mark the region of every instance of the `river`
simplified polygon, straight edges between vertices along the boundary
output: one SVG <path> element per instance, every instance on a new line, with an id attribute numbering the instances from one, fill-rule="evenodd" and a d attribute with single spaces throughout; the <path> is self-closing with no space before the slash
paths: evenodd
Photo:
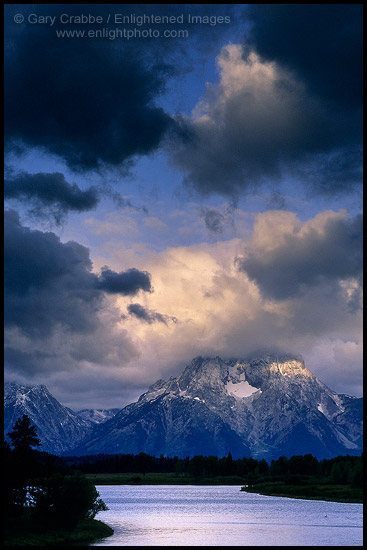
<path id="1" fill-rule="evenodd" d="M 114 530 L 114 535 L 93 546 L 357 546 L 362 545 L 362 504 L 353 504 L 305 500 L 266 496 L 241 492 L 239 486 L 224 486 L 120 485 L 118 486 L 96 486 L 101 497 L 109 507 L 108 511 L 101 512 L 95 517 L 111 526 Z"/>

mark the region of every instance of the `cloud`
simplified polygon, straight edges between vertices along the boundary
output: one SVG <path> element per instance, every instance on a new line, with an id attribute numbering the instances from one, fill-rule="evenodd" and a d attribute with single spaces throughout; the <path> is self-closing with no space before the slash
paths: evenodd
<path id="1" fill-rule="evenodd" d="M 320 285 L 324 281 L 337 281 L 352 278 L 360 278 L 362 269 L 362 243 L 363 235 L 361 214 L 349 219 L 346 214 L 329 212 L 318 215 L 312 221 L 296 225 L 294 216 L 286 212 L 280 214 L 276 211 L 259 215 L 254 230 L 254 245 L 243 259 L 238 259 L 239 269 L 247 274 L 259 287 L 266 298 L 282 300 L 300 296 L 309 288 Z M 278 220 L 282 220 L 284 225 L 280 236 L 272 231 Z"/>
<path id="2" fill-rule="evenodd" d="M 37 16 L 54 16 L 55 20 L 52 26 L 41 24 L 15 24 L 14 17 L 20 10 L 26 21 L 29 14 L 34 13 L 34 6 L 7 5 L 5 12 L 5 70 L 6 74 L 5 97 L 5 137 L 7 150 L 20 151 L 25 148 L 38 148 L 62 158 L 71 169 L 81 171 L 114 167 L 124 168 L 131 167 L 137 157 L 147 155 L 156 150 L 167 130 L 175 121 L 159 104 L 160 96 L 164 93 L 166 84 L 179 70 L 181 74 L 191 69 L 192 62 L 186 58 L 187 45 L 200 41 L 200 52 L 213 43 L 213 38 L 227 33 L 231 25 L 191 25 L 189 39 L 158 39 L 152 36 L 128 39 L 117 36 L 115 41 L 109 36 L 101 39 L 98 35 L 101 31 L 133 31 L 149 33 L 163 30 L 161 25 L 141 25 L 136 22 L 123 25 L 113 24 L 114 14 L 132 18 L 131 5 L 120 4 L 116 12 L 107 5 L 89 6 L 88 15 L 103 17 L 104 24 L 75 25 L 62 23 L 59 18 L 63 14 L 70 16 L 84 14 L 84 5 L 41 5 L 37 6 Z M 173 16 L 201 13 L 218 13 L 222 16 L 234 11 L 234 6 L 170 5 L 168 15 Z M 144 5 L 134 5 L 133 15 L 140 16 L 167 16 L 167 7 L 163 5 Z M 59 37 L 56 33 L 66 31 L 96 33 L 90 37 Z M 182 23 L 169 23 L 169 30 L 176 31 L 182 30 Z"/>
<path id="3" fill-rule="evenodd" d="M 232 230 L 232 232 L 235 232 L 234 212 L 234 208 L 228 204 L 223 204 L 220 208 L 209 206 L 201 206 L 199 210 L 199 216 L 204 222 L 206 228 L 209 232 L 211 236 L 219 236 L 223 237 L 226 228 Z"/>
<path id="4" fill-rule="evenodd" d="M 363 6 L 359 4 L 300 4 L 249 4 L 247 11 L 252 23 L 249 41 L 259 54 L 267 60 L 278 62 L 295 72 L 299 78 L 306 82 L 312 92 L 347 107 L 361 106 L 362 102 L 363 22 Z"/>
<path id="5" fill-rule="evenodd" d="M 333 389 L 353 394 L 356 390 L 355 380 L 346 383 L 344 373 L 347 358 L 353 351 L 353 373 L 361 368 L 361 309 L 350 307 L 350 300 L 359 287 L 357 278 L 360 234 L 358 218 L 349 218 L 346 213 L 324 212 L 306 222 L 301 222 L 292 212 L 278 211 L 258 215 L 255 220 L 254 231 L 251 240 L 237 238 L 213 243 L 171 248 L 147 255 L 144 262 L 154 281 L 155 293 L 144 293 L 144 304 L 135 310 L 144 318 L 150 312 L 162 312 L 177 319 L 179 323 L 144 322 L 134 314 L 124 318 L 124 327 L 138 338 L 141 355 L 136 364 L 136 370 L 150 379 L 147 383 L 176 374 L 196 355 L 219 355 L 225 358 L 244 357 L 263 348 L 302 354 L 307 364 L 316 375 Z M 292 235 L 294 241 L 288 257 L 283 256 L 282 267 L 285 279 L 293 286 L 285 299 L 286 289 L 277 290 L 278 300 L 274 296 L 275 290 L 264 293 L 260 284 L 243 271 L 239 271 L 235 258 L 249 256 L 254 252 L 267 258 L 279 248 L 285 251 Z M 330 246 L 330 264 L 316 261 L 315 266 L 320 275 L 313 278 L 304 274 L 297 264 L 302 252 L 311 254 L 315 243 L 320 254 L 326 255 Z M 345 362 L 340 359 L 333 364 L 330 354 L 325 364 L 317 359 L 316 348 L 332 350 L 338 340 L 348 342 L 356 342 L 356 346 L 346 346 Z M 120 298 L 119 305 L 122 316 L 129 308 L 129 299 Z M 294 282 L 286 273 L 288 269 L 300 279 Z M 351 262 L 352 267 L 341 267 L 341 261 Z M 307 254 L 302 268 L 310 269 L 306 262 Z M 358 381 L 358 394 L 362 390 Z"/>
<path id="6" fill-rule="evenodd" d="M 350 191 L 361 190 L 360 184 L 363 180 L 363 153 L 362 144 L 354 146 L 342 148 L 329 153 L 317 153 L 308 157 L 306 162 L 295 169 L 295 175 L 305 182 L 310 196 L 321 195 L 332 197 L 334 195 L 341 195 Z"/>
<path id="7" fill-rule="evenodd" d="M 62 173 L 41 173 L 31 174 L 23 172 L 5 180 L 4 187 L 4 193 L 5 199 L 14 199 L 26 203 L 27 205 L 31 204 L 30 211 L 38 216 L 44 216 L 46 211 L 50 213 L 54 218 L 56 223 L 60 223 L 65 216 L 70 211 L 75 211 L 80 212 L 90 210 L 96 207 L 99 201 L 99 195 L 96 189 L 92 187 L 84 191 L 80 189 L 77 185 L 68 183 Z"/>
<path id="8" fill-rule="evenodd" d="M 132 360 L 137 360 L 140 354 L 139 343 L 122 325 L 120 312 L 115 299 L 152 291 L 149 273 L 135 268 L 117 272 L 104 267 L 99 275 L 92 271 L 93 266 L 88 248 L 76 242 L 70 241 L 63 243 L 55 233 L 29 229 L 22 225 L 18 215 L 14 210 L 6 210 L 5 214 L 4 255 L 4 309 L 5 343 L 4 354 L 6 377 L 23 381 L 50 383 L 50 388 L 56 388 L 70 382 L 70 375 L 79 382 L 81 394 L 76 397 L 76 402 L 83 403 L 83 391 L 91 400 L 91 384 L 96 384 L 102 391 L 108 387 L 111 392 L 125 392 L 123 380 L 128 380 L 130 387 L 134 385 L 134 373 L 127 369 Z M 121 404 L 121 396 L 116 395 L 116 404 Z M 98 390 L 94 389 L 97 402 L 100 397 Z"/>
<path id="9" fill-rule="evenodd" d="M 151 282 L 149 273 L 140 271 L 135 268 L 132 268 L 124 272 L 117 273 L 107 268 L 103 268 L 97 284 L 98 288 L 110 294 L 133 295 L 137 294 L 141 290 L 148 292 L 152 292 Z"/>
<path id="10" fill-rule="evenodd" d="M 89 249 L 76 242 L 70 241 L 63 244 L 53 232 L 44 232 L 30 229 L 21 225 L 18 214 L 14 211 L 6 211 L 4 241 L 5 325 L 17 327 L 28 334 L 48 335 L 60 325 L 73 332 L 86 333 L 95 329 L 99 323 L 97 315 L 102 308 L 105 293 L 123 295 L 134 295 L 141 291 L 152 291 L 149 273 L 132 268 L 124 272 L 117 273 L 105 267 L 99 276 L 92 272 L 92 263 L 89 253 Z"/>
<path id="11" fill-rule="evenodd" d="M 151 62 L 134 47 L 121 41 L 119 48 L 110 40 L 83 40 L 76 38 L 61 39 L 56 37 L 56 30 L 65 29 L 58 17 L 66 11 L 62 6 L 38 6 L 38 15 L 44 13 L 57 15 L 54 27 L 38 24 L 19 33 L 11 24 L 7 26 L 5 110 L 5 133 L 7 146 L 14 149 L 24 146 L 41 148 L 64 159 L 68 166 L 75 170 L 89 170 L 109 166 L 116 166 L 129 161 L 136 155 L 145 155 L 156 149 L 171 121 L 170 116 L 154 103 L 163 90 L 171 69 L 161 61 Z M 67 12 L 80 14 L 80 6 L 69 5 Z M 88 26 L 88 31 L 99 26 Z"/>
<path id="12" fill-rule="evenodd" d="M 361 113 L 358 109 L 337 105 L 324 96 L 313 93 L 304 81 L 293 71 L 279 61 L 263 59 L 254 49 L 244 54 L 244 47 L 239 44 L 232 44 L 222 48 L 217 60 L 220 71 L 220 84 L 208 86 L 206 93 L 193 111 L 192 117 L 176 116 L 177 125 L 170 137 L 170 151 L 173 161 L 184 173 L 184 184 L 203 195 L 219 194 L 236 199 L 242 193 L 250 191 L 263 184 L 278 181 L 284 176 L 291 176 L 315 191 L 328 194 L 347 192 L 361 183 L 361 142 L 362 138 Z"/>
<path id="13" fill-rule="evenodd" d="M 194 355 L 242 356 L 264 346 L 303 354 L 309 367 L 334 389 L 354 393 L 354 382 L 346 379 L 346 365 L 353 364 L 353 373 L 360 372 L 361 352 L 361 219 L 329 211 L 303 223 L 285 208 L 291 200 L 273 192 L 275 180 L 302 181 L 308 191 L 329 196 L 355 190 L 361 178 L 361 43 L 359 6 L 247 5 L 253 28 L 244 25 L 247 43 L 233 33 L 239 29 L 234 21 L 227 27 L 232 43 L 219 51 L 220 82 L 210 86 L 190 117 L 169 114 L 165 105 L 171 104 L 180 81 L 168 81 L 197 65 L 224 42 L 225 26 L 191 26 L 190 41 L 55 39 L 55 27 L 14 23 L 13 17 L 20 7 L 6 6 L 5 145 L 14 152 L 29 148 L 59 156 L 74 172 L 117 167 L 124 177 L 138 157 L 152 153 L 168 139 L 171 158 L 184 174 L 186 185 L 203 195 L 222 194 L 233 205 L 240 194 L 271 182 L 268 205 L 281 211 L 257 215 L 251 240 L 247 238 L 252 213 L 243 213 L 241 232 L 238 210 L 234 221 L 230 208 L 193 205 L 182 216 L 174 215 L 176 231 L 165 231 L 166 212 L 141 219 L 147 208 L 133 206 L 135 199 L 116 193 L 106 180 L 100 188 L 83 190 L 58 173 L 9 176 L 4 192 L 38 215 L 48 212 L 59 222 L 68 211 L 85 211 L 104 194 L 131 212 L 86 219 L 84 227 L 95 233 L 93 264 L 89 249 L 76 241 L 62 242 L 56 234 L 24 228 L 15 212 L 5 213 L 5 291 L 6 365 L 11 373 L 50 382 L 74 403 L 93 404 L 87 399 L 97 399 L 102 407 L 128 403 L 137 386 L 143 389 L 157 378 L 177 374 Z M 171 5 L 170 12 L 230 13 L 234 5 Z M 82 13 L 84 6 L 37 5 L 38 14 Z M 329 369 L 325 380 L 317 351 L 322 349 Z M 95 15 L 106 15 L 109 6 L 90 7 Z M 166 5 L 149 5 L 157 13 L 167 15 Z M 176 246 L 209 238 L 211 244 Z M 147 13 L 147 5 L 135 5 L 134 13 Z M 161 102 L 167 83 L 172 86 L 170 95 Z M 21 13 L 28 14 L 33 6 L 22 5 Z M 130 13 L 130 6 L 119 6 L 120 13 Z M 191 61 L 184 51 L 196 51 Z"/>
<path id="14" fill-rule="evenodd" d="M 272 194 L 266 202 L 266 208 L 270 210 L 285 210 L 287 205 L 286 197 L 278 192 L 273 192 Z"/>
<path id="15" fill-rule="evenodd" d="M 127 309 L 130 314 L 143 321 L 149 324 L 154 322 L 158 322 L 166 324 L 170 320 L 176 323 L 178 321 L 175 317 L 164 315 L 146 308 L 137 303 L 132 304 L 128 305 Z"/>
<path id="16" fill-rule="evenodd" d="M 155 292 L 145 292 L 136 300 L 130 295 L 106 293 L 97 287 L 102 275 L 93 273 L 88 248 L 62 243 L 51 233 L 32 232 L 23 228 L 22 247 L 30 250 L 33 235 L 35 251 L 44 250 L 47 258 L 55 258 L 55 262 L 37 263 L 38 277 L 27 278 L 35 269 L 31 254 L 18 255 L 18 265 L 24 265 L 22 277 L 24 289 L 21 296 L 21 280 L 14 281 L 15 289 L 6 291 L 5 313 L 10 300 L 14 300 L 12 310 L 16 322 L 6 322 L 6 371 L 24 380 L 39 380 L 56 390 L 56 395 L 72 406 L 97 404 L 101 406 L 121 406 L 134 400 L 156 379 L 177 375 L 195 355 L 218 355 L 224 358 L 245 357 L 257 350 L 266 348 L 302 354 L 308 367 L 324 382 L 336 391 L 360 395 L 362 324 L 361 309 L 350 305 L 359 292 L 357 263 L 360 234 L 358 218 L 349 218 L 346 213 L 326 211 L 304 223 L 291 213 L 283 210 L 256 215 L 252 238 L 238 238 L 205 244 L 167 248 L 161 251 L 124 249 L 120 236 L 116 236 L 116 248 L 110 241 L 109 258 L 114 273 L 119 274 L 123 265 L 130 264 L 143 273 L 148 271 Z M 234 259 L 252 256 L 277 259 L 280 251 L 284 252 L 283 272 L 288 268 L 301 279 L 287 298 L 275 299 L 274 292 L 286 294 L 280 282 L 280 291 L 268 283 L 268 292 L 264 293 L 261 284 L 239 269 Z M 300 270 L 301 249 L 310 260 L 313 244 L 324 256 L 330 246 L 330 266 L 316 259 L 315 265 L 321 277 L 313 279 Z M 21 227 L 7 218 L 7 225 L 19 243 Z M 353 375 L 348 381 L 345 373 L 351 363 Z M 340 266 L 342 253 L 346 264 L 351 263 L 351 268 Z M 5 275 L 11 283 L 14 276 L 5 268 Z M 80 308 L 87 318 L 78 320 Z M 40 327 L 40 313 L 47 327 Z M 56 259 L 64 252 L 64 262 Z M 284 256 L 288 244 L 290 257 Z M 72 375 L 73 389 L 68 391 Z M 52 268 L 55 264 L 54 285 Z"/>
<path id="17" fill-rule="evenodd" d="M 222 232 L 223 228 L 224 218 L 223 214 L 216 208 L 202 207 L 200 213 L 208 230 L 215 233 Z"/>
<path id="18" fill-rule="evenodd" d="M 145 217 L 143 220 L 144 225 L 154 232 L 159 234 L 164 233 L 168 231 L 168 225 L 158 218 L 153 216 L 148 216 L 150 217 Z"/>

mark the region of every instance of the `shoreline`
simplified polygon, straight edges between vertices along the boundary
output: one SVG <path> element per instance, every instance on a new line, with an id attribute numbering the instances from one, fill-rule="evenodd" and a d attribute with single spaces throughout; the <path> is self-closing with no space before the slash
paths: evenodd
<path id="1" fill-rule="evenodd" d="M 338 486 L 311 485 L 303 487 L 287 486 L 287 485 L 270 488 L 264 488 L 254 485 L 250 488 L 244 487 L 240 490 L 244 492 L 262 495 L 305 500 L 309 500 L 331 502 L 363 504 L 363 494 L 360 495 L 360 491 L 352 490 L 348 487 Z M 334 494 L 338 492 L 340 494 Z"/>
<path id="2" fill-rule="evenodd" d="M 96 485 L 131 485 L 135 486 L 139 485 L 143 486 L 160 485 L 185 486 L 189 485 L 196 486 L 218 486 L 216 485 L 239 486 L 243 492 L 256 493 L 266 496 L 275 496 L 308 500 L 319 500 L 336 502 L 355 503 L 363 503 L 363 494 L 361 489 L 352 489 L 351 487 L 344 485 L 317 483 L 297 485 L 289 485 L 281 482 L 252 484 L 247 486 L 247 482 L 242 478 L 235 476 L 224 476 L 211 478 L 191 477 L 178 477 L 165 474 L 87 474 L 87 477 Z"/>

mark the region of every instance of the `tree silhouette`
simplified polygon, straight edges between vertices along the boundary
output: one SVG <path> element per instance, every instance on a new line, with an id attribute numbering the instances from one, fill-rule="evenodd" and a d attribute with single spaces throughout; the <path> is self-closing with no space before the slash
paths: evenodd
<path id="1" fill-rule="evenodd" d="M 13 427 L 12 431 L 7 433 L 11 441 L 14 450 L 22 452 L 29 451 L 33 447 L 42 445 L 36 433 L 36 427 L 33 425 L 31 425 L 31 421 L 28 415 L 24 414 L 22 417 L 17 420 Z"/>
<path id="2" fill-rule="evenodd" d="M 98 512 L 107 509 L 92 481 L 67 466 L 62 460 L 47 453 L 43 453 L 33 448 L 41 444 L 36 432 L 36 427 L 32 425 L 28 415 L 24 415 L 14 423 L 12 432 L 7 432 L 13 448 L 4 441 L 4 453 L 6 474 L 4 492 L 5 501 L 4 514 L 7 519 L 25 518 L 31 522 L 35 522 L 40 526 L 50 527 L 60 526 L 70 528 L 74 528 L 81 519 L 93 519 Z"/>
<path id="3" fill-rule="evenodd" d="M 233 472 L 233 460 L 232 456 L 230 452 L 228 452 L 227 458 L 226 473 L 227 475 L 231 475 Z"/>

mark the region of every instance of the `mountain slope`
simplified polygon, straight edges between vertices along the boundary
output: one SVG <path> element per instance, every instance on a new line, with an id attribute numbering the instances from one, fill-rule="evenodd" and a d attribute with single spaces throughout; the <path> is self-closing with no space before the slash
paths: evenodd
<path id="1" fill-rule="evenodd" d="M 81 418 L 91 424 L 100 424 L 113 417 L 120 409 L 115 408 L 113 409 L 83 409 L 76 412 L 79 418 Z"/>
<path id="2" fill-rule="evenodd" d="M 330 457 L 340 454 L 360 454 L 362 447 L 362 432 L 361 399 L 336 394 L 316 378 L 305 366 L 301 357 L 290 355 L 267 355 L 243 360 L 224 361 L 218 358 L 195 358 L 178 377 L 157 381 L 136 402 L 125 407 L 110 420 L 93 428 L 90 434 L 73 450 L 73 454 L 146 452 L 155 455 L 164 454 L 181 456 L 200 454 L 214 454 L 222 456 L 230 451 L 233 456 L 247 456 L 275 458 L 283 454 L 287 455 L 311 453 L 318 457 Z"/>
<path id="3" fill-rule="evenodd" d="M 13 382 L 5 383 L 4 392 L 4 433 L 11 431 L 17 419 L 26 413 L 37 428 L 37 434 L 40 439 L 42 444 L 40 450 L 58 454 L 65 451 L 82 439 L 90 430 L 91 424 L 81 418 L 70 409 L 62 405 L 52 396 L 44 385 L 39 385 L 31 386 L 18 384 Z"/>
<path id="4" fill-rule="evenodd" d="M 149 454 L 157 456 L 161 454 L 174 455 L 184 457 L 192 454 L 194 448 L 195 454 L 212 455 L 225 455 L 230 449 L 234 456 L 250 456 L 250 450 L 234 430 L 225 423 L 218 414 L 214 413 L 201 402 L 193 399 L 188 401 L 182 397 L 173 398 L 168 394 L 159 395 L 152 401 L 139 400 L 138 406 L 130 405 L 119 412 L 110 420 L 95 427 L 86 442 L 77 450 L 73 450 L 73 454 L 87 454 L 99 452 L 108 453 L 132 453 L 136 454 L 143 451 Z"/>

